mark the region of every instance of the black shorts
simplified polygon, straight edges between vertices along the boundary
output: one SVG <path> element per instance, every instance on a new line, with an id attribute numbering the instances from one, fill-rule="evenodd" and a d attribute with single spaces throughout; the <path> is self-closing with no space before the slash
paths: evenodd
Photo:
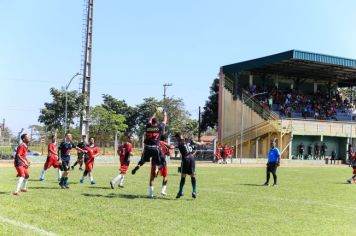
<path id="1" fill-rule="evenodd" d="M 70 169 L 70 160 L 62 160 L 62 164 L 60 166 L 60 170 L 63 171 L 69 171 Z"/>
<path id="2" fill-rule="evenodd" d="M 267 166 L 267 172 L 276 172 L 277 168 L 277 163 L 275 162 L 270 162 L 272 163 L 268 163 Z"/>
<path id="3" fill-rule="evenodd" d="M 84 157 L 84 154 L 82 153 L 78 153 L 77 157 L 78 155 L 77 160 L 78 161 L 82 161 Z"/>
<path id="4" fill-rule="evenodd" d="M 160 156 L 161 154 L 159 146 L 151 146 L 147 145 L 144 147 L 144 151 L 142 155 L 141 160 L 140 162 L 145 163 L 145 162 L 149 162 L 151 157 L 152 157 L 152 164 L 159 165 L 160 165 Z"/>
<path id="5" fill-rule="evenodd" d="M 189 155 L 189 156 L 182 158 L 181 168 L 181 172 L 182 174 L 186 174 L 190 175 L 195 174 L 195 160 L 193 156 Z"/>

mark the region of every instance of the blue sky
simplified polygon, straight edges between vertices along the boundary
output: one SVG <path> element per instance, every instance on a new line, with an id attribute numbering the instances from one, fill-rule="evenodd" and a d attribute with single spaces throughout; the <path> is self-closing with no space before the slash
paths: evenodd
<path id="1" fill-rule="evenodd" d="M 94 24 L 91 105 L 101 104 L 102 100 L 101 94 L 109 94 L 119 99 L 124 99 L 131 105 L 140 104 L 143 98 L 152 96 L 162 99 L 163 83 L 169 82 L 174 84 L 168 88 L 167 95 L 183 99 L 193 117 L 197 118 L 198 106 L 203 106 L 209 94 L 209 87 L 218 73 L 220 66 L 293 49 L 309 51 L 356 59 L 356 33 L 355 29 L 356 15 L 356 1 L 350 0 L 337 1 L 327 0 L 284 0 L 256 1 L 220 0 L 140 1 L 94 0 Z M 7 126 L 14 132 L 37 123 L 40 108 L 52 99 L 49 93 L 50 87 L 61 88 L 80 69 L 82 30 L 82 12 L 83 0 L 0 0 L 0 119 L 5 118 Z M 78 89 L 79 82 L 76 78 L 69 89 Z"/>

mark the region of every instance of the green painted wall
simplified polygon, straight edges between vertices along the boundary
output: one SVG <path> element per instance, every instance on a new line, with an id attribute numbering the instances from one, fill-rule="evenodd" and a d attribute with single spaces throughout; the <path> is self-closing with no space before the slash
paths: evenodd
<path id="1" fill-rule="evenodd" d="M 313 149 L 313 153 L 314 151 L 314 147 L 315 143 L 319 143 L 320 147 L 324 141 L 325 142 L 328 148 L 327 147 L 326 154 L 327 156 L 331 156 L 331 151 L 335 148 L 337 152 L 338 159 L 345 160 L 346 156 L 347 144 L 347 138 L 339 137 L 335 137 L 325 136 L 323 137 L 323 141 L 321 141 L 321 136 L 307 136 L 295 135 L 293 136 L 292 149 L 292 155 L 297 156 L 298 154 L 298 145 L 300 145 L 300 143 L 303 143 L 305 148 L 304 147 L 304 152 L 306 155 L 308 146 L 311 142 Z"/>

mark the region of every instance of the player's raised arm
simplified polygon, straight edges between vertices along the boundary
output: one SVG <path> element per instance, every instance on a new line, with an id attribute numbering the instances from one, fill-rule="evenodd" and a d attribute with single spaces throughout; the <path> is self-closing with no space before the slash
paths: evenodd
<path id="1" fill-rule="evenodd" d="M 164 108 L 163 114 L 164 112 L 164 117 L 162 122 L 165 126 L 166 125 L 168 120 L 167 117 L 167 113 L 165 109 Z"/>
<path id="2" fill-rule="evenodd" d="M 148 122 L 150 124 L 152 124 L 153 117 L 154 119 L 156 117 L 156 113 L 154 113 L 150 118 Z"/>

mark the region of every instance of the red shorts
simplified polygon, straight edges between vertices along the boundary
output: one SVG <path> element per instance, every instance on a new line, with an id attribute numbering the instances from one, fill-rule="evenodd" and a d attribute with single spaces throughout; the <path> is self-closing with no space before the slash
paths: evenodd
<path id="1" fill-rule="evenodd" d="M 15 167 L 17 172 L 17 177 L 23 177 L 28 178 L 29 176 L 28 168 L 24 166 L 17 166 L 19 167 Z"/>
<path id="2" fill-rule="evenodd" d="M 120 167 L 120 173 L 122 174 L 126 174 L 126 173 L 128 170 L 129 166 L 124 164 L 121 164 Z"/>
<path id="3" fill-rule="evenodd" d="M 94 161 L 89 161 L 85 163 L 85 170 L 88 171 L 92 171 L 94 163 Z"/>
<path id="4" fill-rule="evenodd" d="M 168 176 L 168 167 L 166 164 L 164 167 L 159 170 L 159 176 L 166 177 Z M 151 177 L 154 177 L 155 175 L 155 173 L 156 165 L 151 165 Z"/>
<path id="5" fill-rule="evenodd" d="M 353 170 L 353 174 L 356 175 L 356 167 L 354 167 Z"/>
<path id="6" fill-rule="evenodd" d="M 47 159 L 44 165 L 44 170 L 46 170 L 52 166 L 54 167 L 52 168 L 59 168 L 60 165 L 59 164 L 58 160 L 55 158 L 47 158 Z"/>

